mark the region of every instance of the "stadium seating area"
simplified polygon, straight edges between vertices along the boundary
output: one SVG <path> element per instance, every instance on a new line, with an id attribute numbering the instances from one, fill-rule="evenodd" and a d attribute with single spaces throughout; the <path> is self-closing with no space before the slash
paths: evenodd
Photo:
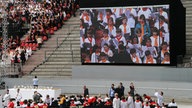
<path id="1" fill-rule="evenodd" d="M 54 36 L 54 32 L 61 28 L 64 24 L 72 15 L 75 16 L 75 12 L 79 7 L 77 1 L 75 2 L 71 2 L 67 0 L 62 2 L 57 1 L 35 2 L 33 0 L 23 1 L 17 0 L 14 2 L 10 2 L 8 6 L 8 11 L 9 15 L 8 16 L 9 20 L 8 20 L 10 24 L 9 25 L 11 29 L 8 30 L 12 33 L 7 34 L 9 38 L 8 41 L 8 60 L 5 64 L 10 64 L 21 63 L 23 66 L 30 56 L 32 56 L 33 52 L 40 49 L 44 42 L 50 39 L 52 34 Z M 1 48 L 1 55 L 3 54 L 2 47 Z M 19 35 L 17 35 L 16 31 L 18 31 Z M 16 27 L 14 23 L 18 24 L 17 25 Z M 3 42 L 1 37 L 1 43 Z M 20 33 L 23 32 L 22 34 Z"/>

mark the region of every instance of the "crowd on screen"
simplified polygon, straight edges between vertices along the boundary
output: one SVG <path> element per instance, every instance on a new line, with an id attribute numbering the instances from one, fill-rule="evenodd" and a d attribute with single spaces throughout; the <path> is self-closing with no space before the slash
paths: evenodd
<path id="1" fill-rule="evenodd" d="M 81 43 L 80 44 L 82 56 L 82 62 L 85 63 L 132 63 L 143 64 L 141 63 L 148 64 L 170 64 L 170 54 L 169 47 L 170 43 L 169 26 L 169 7 L 165 5 L 166 6 L 161 6 L 155 7 L 151 6 L 143 7 L 126 7 L 128 8 L 122 7 L 118 8 L 114 7 L 105 9 L 100 8 L 92 9 L 81 9 L 80 22 L 80 39 Z"/>
<path id="2" fill-rule="evenodd" d="M 38 49 L 40 49 L 43 42 L 49 39 L 51 34 L 52 35 L 53 35 L 55 31 L 62 27 L 62 26 L 66 20 L 68 20 L 73 14 L 75 17 L 75 12 L 78 7 L 78 0 L 75 1 L 71 0 L 20 0 L 14 0 L 9 2 L 7 9 L 8 17 L 8 21 L 11 25 L 13 23 L 12 22 L 21 24 L 20 26 L 22 27 L 28 25 L 29 29 L 26 35 L 25 39 L 21 40 L 22 36 L 21 37 L 14 34 L 9 35 L 8 38 L 7 45 L 8 43 L 8 51 L 6 52 L 8 55 L 8 59 L 7 64 L 16 63 L 20 63 L 24 64 L 27 59 L 32 55 L 33 51 L 35 51 Z M 1 41 L 1 55 L 3 55 L 3 40 L 2 35 L 0 39 Z M 1 19 L 3 18 L 2 16 Z"/>
<path id="3" fill-rule="evenodd" d="M 34 91 L 34 94 L 29 94 L 34 98 L 30 99 L 23 99 L 22 96 L 22 91 L 21 93 L 19 88 L 16 94 L 17 94 L 15 98 L 10 98 L 9 90 L 6 91 L 8 92 L 4 95 L 3 99 L 4 103 L 3 105 L 8 107 L 6 108 L 77 108 L 81 106 L 81 108 L 177 108 L 177 105 L 173 98 L 171 102 L 166 104 L 164 101 L 164 95 L 162 91 L 157 91 L 157 89 L 154 93 L 154 96 L 150 96 L 146 94 L 140 95 L 136 90 L 133 83 L 131 81 L 129 88 L 129 92 L 124 94 L 125 90 L 125 88 L 122 83 L 121 81 L 120 83 L 117 87 L 113 83 L 109 89 L 109 93 L 105 95 L 101 96 L 101 95 L 96 96 L 92 95 L 92 97 L 89 93 L 89 89 L 85 86 L 83 87 L 83 91 L 82 95 L 74 95 L 66 96 L 65 94 L 61 94 L 57 99 L 50 97 L 48 93 L 46 97 L 43 101 L 42 99 L 42 95 L 36 91 Z"/>

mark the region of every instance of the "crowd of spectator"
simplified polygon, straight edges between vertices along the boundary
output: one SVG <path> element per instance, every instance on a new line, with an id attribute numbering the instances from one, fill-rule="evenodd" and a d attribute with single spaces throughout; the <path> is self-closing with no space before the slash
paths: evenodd
<path id="1" fill-rule="evenodd" d="M 9 106 L 7 107 L 10 108 L 60 108 L 79 108 L 77 107 L 86 108 L 177 108 L 177 105 L 173 98 L 171 102 L 166 104 L 164 101 L 164 95 L 162 91 L 159 91 L 155 90 L 154 96 L 150 96 L 146 94 L 140 95 L 136 90 L 133 83 L 131 81 L 128 92 L 124 94 L 125 90 L 125 86 L 124 88 L 122 81 L 120 83 L 116 88 L 114 84 L 111 84 L 111 86 L 108 93 L 102 96 L 100 95 L 96 96 L 92 95 L 92 97 L 89 93 L 89 89 L 85 86 L 83 87 L 83 91 L 82 95 L 74 95 L 66 96 L 65 94 L 61 94 L 57 99 L 55 99 L 49 96 L 49 93 L 43 101 L 42 99 L 42 95 L 36 91 L 34 91 L 33 98 L 34 99 L 22 99 L 22 93 L 18 88 L 16 97 L 13 99 L 10 98 L 9 90 L 7 90 L 7 93 L 3 96 L 4 106 Z M 12 105 L 12 106 L 16 106 L 14 107 L 8 107 Z"/>
<path id="2" fill-rule="evenodd" d="M 82 63 L 125 63 L 130 64 L 128 63 L 145 64 L 170 64 L 170 57 L 169 46 L 170 42 L 169 27 L 169 6 L 165 5 L 163 6 L 157 6 L 123 7 L 97 8 L 82 9 L 80 19 L 80 34 L 82 58 Z"/>
<path id="3" fill-rule="evenodd" d="M 33 54 L 33 51 L 40 50 L 42 44 L 50 38 L 50 35 L 53 35 L 55 30 L 56 31 L 64 25 L 64 21 L 67 21 L 72 15 L 75 16 L 75 12 L 78 7 L 78 0 L 75 1 L 71 0 L 38 0 L 40 1 L 32 0 L 12 0 L 14 1 L 10 1 L 6 10 L 8 14 L 8 19 L 9 25 L 16 23 L 16 24 L 20 24 L 19 27 L 23 27 L 27 25 L 29 26 L 29 28 L 24 39 L 21 40 L 22 36 L 17 36 L 19 35 L 12 33 L 14 34 L 9 35 L 7 41 L 8 47 L 7 51 L 8 52 L 3 52 L 3 40 L 2 35 L 0 39 L 1 43 L 1 55 L 3 55 L 3 53 L 7 53 L 8 55 L 8 59 L 7 64 L 16 63 L 20 63 L 24 64 L 27 59 Z M 13 29 L 16 30 L 18 29 Z"/>

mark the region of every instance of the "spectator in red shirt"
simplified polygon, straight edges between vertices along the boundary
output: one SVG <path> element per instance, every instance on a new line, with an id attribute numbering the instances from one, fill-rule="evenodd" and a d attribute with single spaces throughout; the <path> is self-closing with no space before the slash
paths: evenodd
<path id="1" fill-rule="evenodd" d="M 14 106 L 13 99 L 10 99 L 8 104 L 7 108 L 14 108 Z"/>
<path id="2" fill-rule="evenodd" d="M 39 106 L 39 108 L 48 108 L 48 106 L 44 101 L 43 105 Z"/>
<path id="3" fill-rule="evenodd" d="M 32 108 L 40 108 L 38 104 L 36 103 L 35 102 Z"/>
<path id="4" fill-rule="evenodd" d="M 147 101 L 151 101 L 151 97 L 145 94 L 143 94 L 144 100 L 147 99 L 149 100 Z"/>

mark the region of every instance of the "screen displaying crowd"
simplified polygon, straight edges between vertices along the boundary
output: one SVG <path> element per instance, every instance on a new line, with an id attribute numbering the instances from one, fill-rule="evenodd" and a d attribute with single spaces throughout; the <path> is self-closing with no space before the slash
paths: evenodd
<path id="1" fill-rule="evenodd" d="M 127 64 L 170 64 L 170 51 L 169 47 L 170 43 L 169 22 L 169 5 L 156 5 L 154 6 L 143 6 L 121 7 L 99 8 L 81 8 L 80 21 L 80 37 L 81 57 L 82 63 L 103 63 L 122 64 L 120 63 Z"/>

